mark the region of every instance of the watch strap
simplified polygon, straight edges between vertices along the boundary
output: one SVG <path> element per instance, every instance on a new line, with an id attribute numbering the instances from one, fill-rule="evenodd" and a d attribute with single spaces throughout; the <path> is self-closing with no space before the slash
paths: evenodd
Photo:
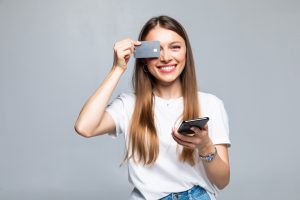
<path id="1" fill-rule="evenodd" d="M 200 160 L 207 162 L 209 162 L 213 161 L 217 154 L 217 149 L 218 148 L 214 147 L 214 152 L 204 156 L 203 155 L 199 155 Z"/>

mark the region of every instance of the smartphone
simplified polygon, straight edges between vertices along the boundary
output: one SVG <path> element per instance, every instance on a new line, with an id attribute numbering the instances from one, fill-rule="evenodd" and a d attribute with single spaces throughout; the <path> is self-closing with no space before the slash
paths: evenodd
<path id="1" fill-rule="evenodd" d="M 156 58 L 160 57 L 160 42 L 158 41 L 141 41 L 141 44 L 137 46 L 135 46 L 134 53 L 134 57 L 137 58 Z"/>
<path id="2" fill-rule="evenodd" d="M 201 128 L 200 129 L 205 127 L 205 126 L 209 120 L 209 117 L 202 117 L 204 118 L 199 118 L 190 120 L 186 120 L 181 123 L 178 129 L 178 132 L 185 135 L 194 135 L 194 133 L 190 128 L 194 126 L 195 127 Z"/>

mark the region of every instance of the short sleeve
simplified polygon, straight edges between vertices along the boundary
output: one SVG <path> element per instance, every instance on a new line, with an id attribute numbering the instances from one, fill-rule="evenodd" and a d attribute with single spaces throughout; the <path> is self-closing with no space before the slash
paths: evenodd
<path id="1" fill-rule="evenodd" d="M 212 101 L 213 104 L 212 107 L 209 126 L 209 134 L 214 144 L 226 144 L 231 147 L 231 143 L 229 137 L 229 122 L 227 113 L 225 109 L 223 101 L 218 98 L 214 96 L 214 98 Z"/>
<path id="2" fill-rule="evenodd" d="M 133 112 L 135 101 L 135 95 L 132 93 L 122 93 L 117 97 L 107 106 L 106 111 L 112 118 L 114 122 L 116 127 L 115 132 L 107 133 L 110 135 L 114 137 L 116 137 L 121 134 L 127 134 L 128 130 L 129 123 Z"/>
<path id="3" fill-rule="evenodd" d="M 115 132 L 113 132 L 107 133 L 110 135 L 114 137 L 116 137 L 122 133 L 124 132 L 124 124 L 121 122 L 124 122 L 124 120 L 121 120 L 125 118 L 124 115 L 124 103 L 121 95 L 120 95 L 115 99 L 107 106 L 106 111 L 108 113 L 109 113 L 113 120 L 115 124 L 116 128 Z"/>

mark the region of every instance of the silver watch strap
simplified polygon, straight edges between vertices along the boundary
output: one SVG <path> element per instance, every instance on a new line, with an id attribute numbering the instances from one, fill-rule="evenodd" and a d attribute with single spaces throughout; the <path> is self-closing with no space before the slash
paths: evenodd
<path id="1" fill-rule="evenodd" d="M 218 148 L 214 147 L 214 152 L 204 156 L 203 155 L 199 155 L 199 158 L 203 161 L 209 162 L 213 161 L 217 154 L 217 149 Z"/>

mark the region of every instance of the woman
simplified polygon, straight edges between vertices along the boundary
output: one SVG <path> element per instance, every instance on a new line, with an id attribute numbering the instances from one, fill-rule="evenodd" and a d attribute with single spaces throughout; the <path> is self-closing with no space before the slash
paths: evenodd
<path id="1" fill-rule="evenodd" d="M 138 41 L 127 39 L 117 42 L 114 46 L 114 60 L 112 69 L 100 86 L 87 101 L 82 109 L 75 125 L 76 130 L 81 136 L 90 137 L 108 133 L 115 136 L 123 133 L 126 140 L 127 152 L 124 161 L 128 162 L 129 174 L 129 180 L 135 187 L 129 199 L 185 199 L 189 197 L 193 199 L 215 199 L 219 189 L 223 189 L 229 182 L 230 172 L 228 153 L 227 149 L 230 144 L 228 133 L 228 120 L 222 101 L 213 95 L 198 91 L 194 64 L 191 47 L 185 30 L 177 21 L 167 16 L 160 16 L 150 19 L 142 29 Z M 134 93 L 123 93 L 110 104 L 108 104 L 113 91 L 122 75 L 127 69 L 127 64 L 133 53 L 136 46 L 141 45 L 140 41 L 151 41 L 160 40 L 160 58 L 154 58 L 136 59 L 133 80 Z M 183 120 L 197 118 L 202 116 L 209 117 L 209 121 L 205 128 L 192 127 L 191 130 L 195 133 L 192 137 L 177 132 L 178 124 Z"/>

